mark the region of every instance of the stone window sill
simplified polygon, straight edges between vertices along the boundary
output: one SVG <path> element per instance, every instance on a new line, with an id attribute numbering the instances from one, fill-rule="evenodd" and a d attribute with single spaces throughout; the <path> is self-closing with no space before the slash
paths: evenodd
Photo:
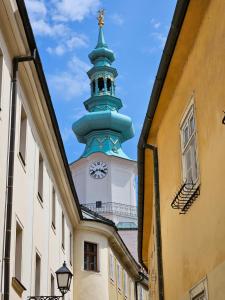
<path id="1" fill-rule="evenodd" d="M 12 286 L 20 298 L 21 296 L 22 298 L 22 294 L 25 290 L 26 292 L 26 289 L 22 283 L 15 277 L 12 277 Z"/>

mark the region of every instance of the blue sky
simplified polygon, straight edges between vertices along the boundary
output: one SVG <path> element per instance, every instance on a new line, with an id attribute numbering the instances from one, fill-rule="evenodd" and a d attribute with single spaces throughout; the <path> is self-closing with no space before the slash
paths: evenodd
<path id="1" fill-rule="evenodd" d="M 110 0 L 25 0 L 41 57 L 46 76 L 68 159 L 69 163 L 78 158 L 82 153 L 84 145 L 78 143 L 71 129 L 72 123 L 85 113 L 83 103 L 90 95 L 89 81 L 86 72 L 91 66 L 87 55 L 96 46 L 98 31 L 96 16 L 98 8 L 104 8 L 106 11 L 104 31 L 106 41 L 109 47 L 115 52 L 116 60 L 113 65 L 118 71 L 119 75 L 116 81 L 116 95 L 122 99 L 124 107 L 121 112 L 132 117 L 135 129 L 135 137 L 123 145 L 124 152 L 133 159 L 136 159 L 137 144 L 157 70 L 176 4 L 176 0 Z"/>

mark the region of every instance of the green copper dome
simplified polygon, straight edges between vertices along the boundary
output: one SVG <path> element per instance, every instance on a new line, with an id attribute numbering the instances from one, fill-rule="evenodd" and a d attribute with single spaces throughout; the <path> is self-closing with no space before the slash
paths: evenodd
<path id="1" fill-rule="evenodd" d="M 117 75 L 117 70 L 110 66 L 115 59 L 113 51 L 109 49 L 105 41 L 102 26 L 100 26 L 98 40 L 97 44 L 94 50 L 89 54 L 89 58 L 93 66 L 87 73 L 91 83 L 91 97 L 83 103 L 88 113 L 73 124 L 72 128 L 79 142 L 87 145 L 81 157 L 86 157 L 94 153 L 99 152 L 123 158 L 129 159 L 122 149 L 122 143 L 130 139 L 134 136 L 134 130 L 131 118 L 118 112 L 122 107 L 122 101 L 115 96 L 115 79 Z"/>

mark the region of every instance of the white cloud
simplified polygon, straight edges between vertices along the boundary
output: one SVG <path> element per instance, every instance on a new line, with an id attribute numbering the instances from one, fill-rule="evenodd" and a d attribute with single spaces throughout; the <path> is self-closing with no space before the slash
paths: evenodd
<path id="1" fill-rule="evenodd" d="M 124 24 L 124 20 L 122 16 L 116 13 L 115 13 L 109 17 L 111 18 L 111 19 L 114 24 L 120 26 Z"/>
<path id="2" fill-rule="evenodd" d="M 62 22 L 69 21 L 81 21 L 87 16 L 91 13 L 96 13 L 96 12 L 100 5 L 100 0 L 61 0 L 59 1 L 54 1 L 55 7 L 53 19 L 59 21 L 64 21 Z"/>
<path id="3" fill-rule="evenodd" d="M 49 47 L 46 49 L 49 54 L 54 54 L 60 56 L 75 49 L 83 47 L 87 47 L 87 42 L 88 40 L 86 36 L 82 34 L 73 33 L 73 36 L 62 39 L 60 39 L 59 44 L 58 44 L 54 47 Z"/>
<path id="4" fill-rule="evenodd" d="M 87 76 L 86 73 L 89 68 L 89 65 L 84 62 L 77 57 L 75 55 L 72 60 L 69 62 L 67 70 L 57 74 L 50 76 L 50 83 L 59 94 L 60 94 L 63 99 L 61 100 L 71 100 L 84 94 L 89 91 L 89 81 Z"/>
<path id="5" fill-rule="evenodd" d="M 29 12 L 29 14 L 31 18 L 31 20 L 35 20 L 40 18 L 44 18 L 45 17 L 47 13 L 47 9 L 44 2 L 40 0 L 26 0 L 26 5 Z"/>
<path id="6" fill-rule="evenodd" d="M 161 23 L 153 18 L 152 18 L 150 22 L 155 29 L 158 29 L 161 25 Z"/>
<path id="7" fill-rule="evenodd" d="M 60 56 L 62 56 L 66 51 L 65 47 L 63 45 L 59 45 L 55 47 L 49 47 L 45 50 L 50 54 L 54 54 Z"/>
<path id="8" fill-rule="evenodd" d="M 71 38 L 66 41 L 66 44 L 70 50 L 72 50 L 76 48 L 85 47 L 87 46 L 87 37 L 84 35 L 75 35 L 77 36 L 72 36 Z"/>
<path id="9" fill-rule="evenodd" d="M 81 60 L 76 56 L 74 56 L 70 62 L 68 64 L 69 69 L 74 72 L 77 73 L 85 73 L 85 77 L 86 76 L 86 72 L 90 69 L 90 66 L 88 64 Z"/>

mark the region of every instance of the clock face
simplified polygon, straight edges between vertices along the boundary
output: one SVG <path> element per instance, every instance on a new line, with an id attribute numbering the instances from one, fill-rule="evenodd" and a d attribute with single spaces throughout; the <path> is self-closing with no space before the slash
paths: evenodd
<path id="1" fill-rule="evenodd" d="M 101 179 L 105 177 L 108 171 L 108 167 L 107 167 L 106 163 L 105 163 L 101 161 L 97 161 L 93 163 L 92 163 L 90 167 L 89 172 L 92 177 L 96 179 Z"/>

